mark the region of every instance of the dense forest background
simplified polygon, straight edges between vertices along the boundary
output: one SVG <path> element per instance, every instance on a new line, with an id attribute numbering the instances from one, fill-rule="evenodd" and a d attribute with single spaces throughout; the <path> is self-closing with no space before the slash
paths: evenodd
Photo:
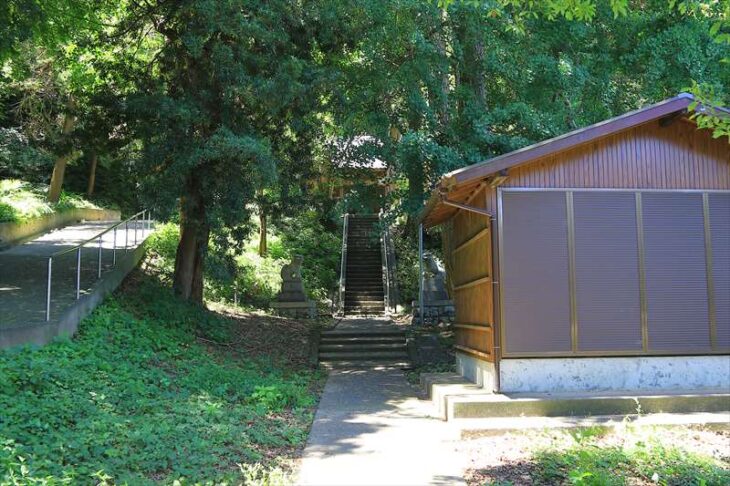
<path id="1" fill-rule="evenodd" d="M 355 187 L 336 201 L 318 181 L 351 178 L 347 171 L 376 158 L 384 162 L 391 191 L 384 203 L 404 242 L 411 238 L 414 218 L 433 184 L 444 173 L 690 90 L 709 104 L 726 104 L 730 90 L 729 1 L 606 0 L 565 0 L 542 2 L 514 0 L 437 2 L 422 0 L 119 0 L 9 0 L 0 10 L 0 178 L 48 185 L 47 198 L 56 203 L 66 192 L 83 193 L 100 204 L 117 206 L 127 213 L 150 207 L 158 218 L 172 222 L 168 252 L 174 289 L 185 299 L 201 301 L 206 291 L 227 298 L 256 284 L 236 259 L 257 231 L 279 235 L 271 249 L 259 243 L 260 254 L 272 251 L 282 258 L 302 252 L 310 263 L 307 276 L 311 289 L 323 299 L 336 280 L 339 215 L 366 206 L 369 193 Z M 706 117 L 699 123 L 727 135 L 727 121 Z M 402 259 L 408 262 L 410 245 L 398 243 Z M 347 144 L 358 137 L 367 143 Z"/>

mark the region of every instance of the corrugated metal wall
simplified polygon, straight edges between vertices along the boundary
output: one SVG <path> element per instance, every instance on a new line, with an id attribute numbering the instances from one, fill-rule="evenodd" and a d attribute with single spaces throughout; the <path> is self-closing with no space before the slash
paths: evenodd
<path id="1" fill-rule="evenodd" d="M 688 189 L 730 189 L 730 150 L 727 139 L 713 139 L 709 130 L 698 130 L 689 122 L 679 120 L 668 127 L 661 127 L 658 121 L 648 123 L 602 139 L 508 170 L 509 177 L 502 187 L 587 188 Z M 487 186 L 487 210 L 497 215 L 497 190 Z"/>
<path id="2" fill-rule="evenodd" d="M 499 256 L 501 299 L 501 328 L 503 356 L 545 356 L 640 354 L 674 354 L 730 351 L 730 277 L 730 193 L 687 191 L 635 191 L 504 189 L 500 191 L 499 220 Z"/>

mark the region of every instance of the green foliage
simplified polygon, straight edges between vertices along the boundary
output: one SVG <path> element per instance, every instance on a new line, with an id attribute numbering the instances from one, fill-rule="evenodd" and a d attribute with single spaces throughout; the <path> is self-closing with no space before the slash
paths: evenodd
<path id="1" fill-rule="evenodd" d="M 211 244 L 206 274 L 205 296 L 207 300 L 234 302 L 234 292 L 238 294 L 238 303 L 258 308 L 267 308 L 277 295 L 281 287 L 280 269 L 296 255 L 304 256 L 303 279 L 307 290 L 312 298 L 321 302 L 326 300 L 337 282 L 341 240 L 339 232 L 329 230 L 322 225 L 314 211 L 306 211 L 294 217 L 280 219 L 275 225 L 271 225 L 268 237 L 269 253 L 263 257 L 258 254 L 258 237 L 248 240 L 244 245 L 230 248 Z M 179 236 L 179 226 L 173 223 L 160 225 L 147 242 L 157 267 L 168 277 L 172 275 Z"/>
<path id="2" fill-rule="evenodd" d="M 339 277 L 339 270 L 341 246 L 341 230 L 333 231 L 325 228 L 316 211 L 305 211 L 298 215 L 283 219 L 277 223 L 281 240 L 281 246 L 275 246 L 270 249 L 272 258 L 282 258 L 289 261 L 296 255 L 301 255 L 304 259 L 302 271 L 302 276 L 305 286 L 311 297 L 319 301 L 323 301 L 329 297 L 331 291 L 336 287 Z"/>
<path id="3" fill-rule="evenodd" d="M 139 287 L 109 299 L 81 324 L 79 335 L 73 340 L 63 340 L 39 349 L 31 347 L 0 351 L 0 484 L 100 484 L 102 476 L 112 484 L 169 484 L 177 480 L 236 484 L 249 477 L 256 484 L 283 484 L 284 473 L 276 468 L 275 456 L 289 454 L 305 440 L 315 398 L 311 389 L 318 376 L 312 372 L 281 369 L 275 364 L 211 352 L 197 342 L 196 335 L 216 340 L 230 340 L 230 322 L 197 306 L 188 305 L 174 298 L 169 290 L 151 280 L 143 279 Z M 267 467 L 251 465 L 265 459 Z"/>
<path id="4" fill-rule="evenodd" d="M 30 144 L 27 136 L 21 131 L 16 128 L 0 128 L 0 178 L 21 179 L 36 183 L 47 182 L 53 163 L 52 159 L 48 153 Z"/>
<path id="5" fill-rule="evenodd" d="M 684 451 L 679 445 L 667 445 L 652 437 L 645 441 L 638 440 L 634 443 L 614 446 L 598 446 L 593 439 L 606 431 L 594 430 L 577 438 L 575 445 L 566 449 L 548 449 L 540 451 L 535 455 L 536 473 L 532 479 L 541 484 L 572 484 L 580 486 L 607 486 L 633 484 L 629 478 L 637 478 L 645 482 L 651 482 L 667 485 L 688 485 L 693 484 L 716 485 L 727 484 L 730 480 L 730 472 L 712 459 Z"/>
<path id="6" fill-rule="evenodd" d="M 63 192 L 57 204 L 48 203 L 46 199 L 47 186 L 40 184 L 31 184 L 20 180 L 10 179 L 0 180 L 0 222 L 22 222 L 58 211 L 62 211 L 77 208 L 97 208 L 99 207 L 77 195 Z"/>

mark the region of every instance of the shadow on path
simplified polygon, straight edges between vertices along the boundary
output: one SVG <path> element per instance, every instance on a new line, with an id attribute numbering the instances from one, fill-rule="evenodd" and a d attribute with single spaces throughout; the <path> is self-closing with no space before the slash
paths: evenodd
<path id="1" fill-rule="evenodd" d="M 394 369 L 334 370 L 329 377 L 315 419 L 301 465 L 298 485 L 447 485 L 462 484 L 463 462 L 456 452 L 455 441 L 459 438 L 445 422 L 429 417 L 430 403 L 418 400 L 414 387 L 408 384 L 401 370 Z"/>

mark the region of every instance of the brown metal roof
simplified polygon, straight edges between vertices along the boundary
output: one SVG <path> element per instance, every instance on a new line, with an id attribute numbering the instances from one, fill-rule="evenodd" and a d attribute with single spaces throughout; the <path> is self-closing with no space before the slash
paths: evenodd
<path id="1" fill-rule="evenodd" d="M 681 92 L 679 95 L 655 104 L 552 138 L 482 162 L 453 171 L 444 175 L 432 192 L 431 196 L 417 218 L 427 227 L 438 225 L 447 220 L 456 212 L 457 208 L 443 203 L 444 199 L 463 203 L 479 184 L 491 176 L 514 167 L 529 163 L 541 157 L 566 150 L 672 114 L 685 111 L 694 100 L 693 95 Z"/>

